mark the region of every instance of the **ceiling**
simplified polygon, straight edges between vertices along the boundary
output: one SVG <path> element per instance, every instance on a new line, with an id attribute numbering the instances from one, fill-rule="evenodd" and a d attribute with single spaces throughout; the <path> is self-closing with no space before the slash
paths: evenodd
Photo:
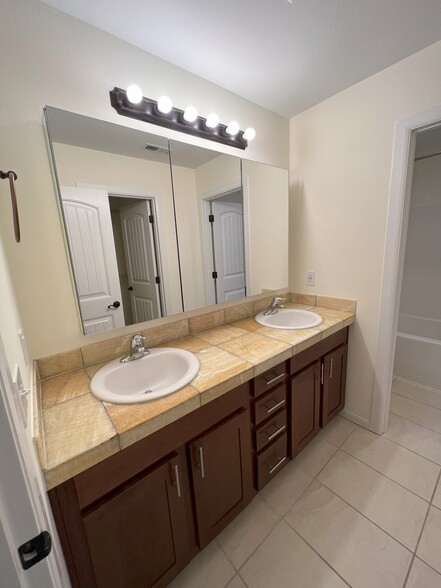
<path id="1" fill-rule="evenodd" d="M 426 47 L 441 39 L 441 13 L 440 0 L 126 0 L 120 2 L 105 0 L 43 0 L 48 4 L 70 14 L 268 109 L 286 117 L 290 117 Z"/>

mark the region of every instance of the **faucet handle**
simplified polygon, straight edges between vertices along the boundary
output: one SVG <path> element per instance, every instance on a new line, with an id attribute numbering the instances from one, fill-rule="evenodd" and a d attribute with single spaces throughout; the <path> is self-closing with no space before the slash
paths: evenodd
<path id="1" fill-rule="evenodd" d="M 143 336 L 139 334 L 137 334 L 133 336 L 132 339 L 131 347 L 134 348 L 140 347 L 145 340 L 146 338 Z"/>

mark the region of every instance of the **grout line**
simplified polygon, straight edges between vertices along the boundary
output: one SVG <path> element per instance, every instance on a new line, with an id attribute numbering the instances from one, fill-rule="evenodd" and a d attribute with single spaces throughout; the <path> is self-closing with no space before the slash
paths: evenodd
<path id="1" fill-rule="evenodd" d="M 435 495 L 441 476 L 441 471 L 437 479 L 434 490 L 433 489 L 431 500 L 430 498 L 429 506 L 416 544 L 408 570 L 403 587 L 404 588 L 406 587 L 412 566 L 415 559 L 418 548 L 425 528 L 429 512 L 433 504 L 433 499 Z M 425 563 L 427 563 L 423 560 L 420 560 Z"/>
<path id="2" fill-rule="evenodd" d="M 385 434 L 380 435 L 380 437 L 383 437 L 395 444 L 425 459 L 430 462 L 435 464 L 441 467 L 441 463 L 435 461 L 425 456 L 421 455 L 421 454 L 405 445 L 404 445 L 393 439 L 390 438 Z M 426 430 L 436 434 L 441 438 L 441 434 L 426 427 L 399 415 L 392 413 L 395 416 L 420 427 Z"/>
<path id="3" fill-rule="evenodd" d="M 433 406 L 410 397 L 403 395 L 405 394 L 400 394 L 393 390 L 391 390 L 391 394 L 394 394 L 411 401 L 421 405 L 427 408 L 431 408 L 437 411 L 441 412 L 441 408 Z"/>
<path id="4" fill-rule="evenodd" d="M 405 486 L 401 483 L 395 480 L 381 471 L 377 469 L 351 453 L 342 447 L 340 447 L 340 450 L 356 460 L 365 466 L 369 468 L 378 473 L 387 479 L 396 484 L 410 493 L 427 503 L 431 500 L 424 498 L 412 490 Z M 439 465 L 438 468 L 441 468 Z M 436 482 L 435 487 L 436 489 Z"/>
<path id="5" fill-rule="evenodd" d="M 396 542 L 398 543 L 409 552 L 413 553 L 412 549 L 405 545 L 399 540 L 395 537 L 389 532 L 383 528 L 377 523 L 371 519 L 365 514 L 359 510 L 353 505 L 331 488 L 325 483 L 318 479 L 317 478 L 317 482 L 329 490 L 329 491 L 336 496 L 351 508 L 379 529 L 386 534 Z M 427 504 L 427 509 L 426 516 L 429 509 L 430 505 L 427 501 L 423 501 Z"/>

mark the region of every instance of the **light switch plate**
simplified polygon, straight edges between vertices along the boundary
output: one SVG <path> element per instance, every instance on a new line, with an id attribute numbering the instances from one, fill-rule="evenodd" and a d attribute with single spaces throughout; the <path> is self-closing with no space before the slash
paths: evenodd
<path id="1" fill-rule="evenodd" d="M 17 408 L 17 411 L 21 416 L 23 420 L 25 428 L 27 427 L 28 401 L 29 390 L 25 389 L 18 364 L 14 365 L 13 378 L 13 390 L 14 402 Z"/>
<path id="2" fill-rule="evenodd" d="M 26 366 L 27 365 L 28 365 L 30 361 L 29 353 L 27 345 L 24 334 L 23 329 L 19 329 L 18 334 L 21 345 L 24 358 Z"/>

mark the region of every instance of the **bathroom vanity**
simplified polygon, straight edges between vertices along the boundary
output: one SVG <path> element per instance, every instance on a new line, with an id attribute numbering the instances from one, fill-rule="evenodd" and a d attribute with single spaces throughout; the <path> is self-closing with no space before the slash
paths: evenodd
<path id="1" fill-rule="evenodd" d="M 217 377 L 214 387 L 207 386 L 198 407 L 128 444 L 119 436 L 120 450 L 88 467 L 73 466 L 70 475 L 65 469 L 60 483 L 50 485 L 49 495 L 73 586 L 82 587 L 129 587 L 164 586 L 250 502 L 255 494 L 276 476 L 344 406 L 348 328 L 354 319 L 354 312 L 320 307 L 325 319 L 321 327 L 288 334 L 277 331 L 279 339 L 272 339 L 267 329 L 254 328 L 251 317 L 191 335 L 196 341 L 200 337 L 211 337 L 216 329 L 243 329 L 245 334 L 232 339 L 236 355 L 250 359 L 264 344 L 276 351 L 243 367 L 243 383 L 231 386 L 237 379 L 225 378 L 223 382 Z M 210 369 L 216 372 L 216 365 L 206 366 L 202 361 L 201 372 Z M 209 395 L 216 389 L 218 394 L 212 400 Z"/>

